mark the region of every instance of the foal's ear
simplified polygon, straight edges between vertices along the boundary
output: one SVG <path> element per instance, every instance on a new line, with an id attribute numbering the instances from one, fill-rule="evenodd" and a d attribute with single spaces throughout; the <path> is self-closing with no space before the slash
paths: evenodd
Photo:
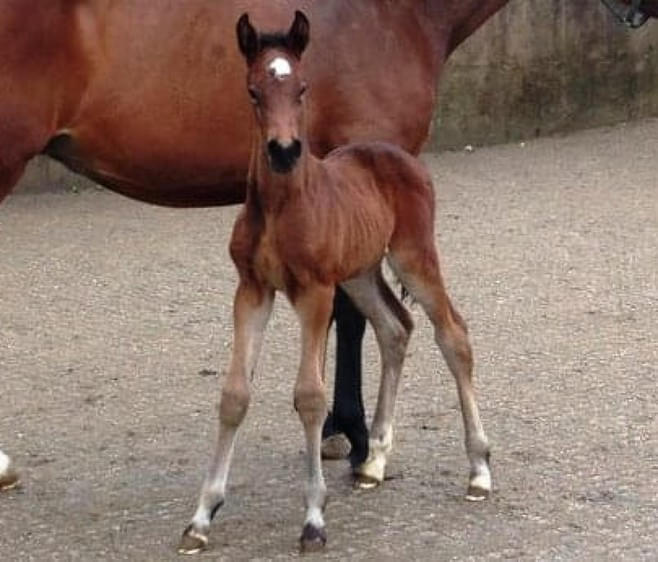
<path id="1" fill-rule="evenodd" d="M 258 35 L 256 31 L 250 22 L 248 14 L 244 13 L 238 21 L 236 29 L 239 48 L 241 52 L 248 62 L 253 61 L 258 53 L 258 48 L 259 44 Z"/>
<path id="2" fill-rule="evenodd" d="M 295 18 L 287 36 L 287 41 L 289 49 L 300 59 L 309 41 L 310 27 L 309 21 L 303 12 L 297 10 L 295 13 Z"/>

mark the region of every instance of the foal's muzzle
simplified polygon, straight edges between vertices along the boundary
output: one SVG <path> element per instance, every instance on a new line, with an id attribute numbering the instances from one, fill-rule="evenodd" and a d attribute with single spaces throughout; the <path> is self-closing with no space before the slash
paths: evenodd
<path id="1" fill-rule="evenodd" d="M 293 169 L 301 155 L 302 151 L 302 145 L 300 140 L 296 139 L 284 147 L 278 140 L 270 140 L 267 145 L 267 150 L 271 167 L 274 172 L 283 174 L 288 173 Z"/>

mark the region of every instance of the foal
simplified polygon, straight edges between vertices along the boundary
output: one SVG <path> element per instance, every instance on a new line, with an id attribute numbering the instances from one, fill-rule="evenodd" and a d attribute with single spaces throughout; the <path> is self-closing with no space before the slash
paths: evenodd
<path id="1" fill-rule="evenodd" d="M 471 469 L 467 498 L 485 499 L 491 488 L 487 441 L 479 417 L 472 384 L 472 356 L 464 322 L 452 306 L 442 283 L 434 240 L 434 199 L 431 181 L 420 163 L 401 149 L 384 143 L 354 144 L 337 150 L 321 161 L 310 155 L 305 135 L 304 82 L 301 76 L 301 56 L 309 39 L 309 22 L 299 11 L 288 34 L 259 35 L 244 14 L 237 25 L 239 47 L 248 64 L 247 82 L 257 124 L 254 140 L 246 204 L 234 227 L 230 251 L 240 277 L 234 303 L 234 334 L 233 353 L 219 408 L 220 427 L 216 451 L 202 490 L 198 509 L 183 536 L 180 550 L 193 553 L 207 545 L 210 520 L 223 503 L 235 435 L 247 411 L 249 400 L 248 376 L 254 368 L 276 289 L 286 293 L 300 320 L 302 336 L 301 362 L 294 392 L 294 402 L 305 431 L 307 448 L 306 514 L 301 539 L 302 550 L 322 547 L 326 541 L 323 515 L 326 493 L 320 454 L 322 424 L 327 410 L 323 378 L 325 349 L 335 287 L 340 284 L 374 327 L 382 359 L 382 375 L 370 442 L 370 456 L 357 470 L 367 483 L 383 481 L 386 458 L 392 444 L 393 412 L 400 374 L 412 325 L 410 316 L 385 283 L 380 268 L 384 256 L 407 290 L 421 303 L 435 327 L 435 338 L 458 384 Z"/>

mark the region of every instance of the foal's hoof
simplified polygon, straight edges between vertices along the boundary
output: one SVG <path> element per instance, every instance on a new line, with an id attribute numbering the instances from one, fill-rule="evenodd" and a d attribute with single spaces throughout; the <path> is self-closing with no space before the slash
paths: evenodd
<path id="1" fill-rule="evenodd" d="M 370 490 L 375 488 L 379 486 L 382 482 L 376 478 L 368 475 L 362 474 L 354 474 L 354 482 L 353 486 L 355 489 L 366 490 Z"/>
<path id="2" fill-rule="evenodd" d="M 302 553 L 317 552 L 323 550 L 326 544 L 327 538 L 326 532 L 324 528 L 318 528 L 309 523 L 304 526 L 300 540 L 300 549 Z"/>
<path id="3" fill-rule="evenodd" d="M 347 458 L 350 452 L 350 444 L 346 437 L 342 434 L 335 434 L 325 438 L 322 442 L 321 452 L 323 460 L 339 460 Z"/>
<path id="4" fill-rule="evenodd" d="M 20 485 L 20 480 L 19 476 L 17 472 L 10 468 L 4 473 L 0 477 L 0 491 L 6 491 L 12 489 Z"/>
<path id="5" fill-rule="evenodd" d="M 480 502 L 485 500 L 489 498 L 491 491 L 477 486 L 472 485 L 468 487 L 468 489 L 465 498 L 466 501 L 475 502 Z"/>
<path id="6" fill-rule="evenodd" d="M 205 549 L 208 543 L 208 536 L 195 530 L 190 524 L 185 530 L 179 544 L 178 551 L 180 554 L 191 555 L 196 554 Z"/>

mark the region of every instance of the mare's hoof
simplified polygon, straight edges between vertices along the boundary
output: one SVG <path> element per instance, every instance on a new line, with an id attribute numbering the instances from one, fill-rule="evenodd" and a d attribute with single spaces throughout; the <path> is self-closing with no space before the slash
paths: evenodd
<path id="1" fill-rule="evenodd" d="M 325 528 L 318 528 L 309 523 L 304 526 L 300 540 L 300 549 L 302 553 L 305 553 L 321 551 L 325 547 L 327 539 Z"/>
<path id="2" fill-rule="evenodd" d="M 20 485 L 20 480 L 19 476 L 17 472 L 10 468 L 0 477 L 0 491 L 4 491 L 12 489 Z"/>
<path id="3" fill-rule="evenodd" d="M 325 438 L 322 442 L 321 452 L 323 460 L 339 460 L 347 458 L 350 452 L 350 444 L 346 437 L 342 434 L 335 434 Z"/>
<path id="4" fill-rule="evenodd" d="M 198 553 L 205 549 L 208 543 L 208 537 L 205 535 L 197 531 L 190 525 L 184 532 L 178 547 L 178 551 L 180 554 L 191 555 Z"/>
<path id="5" fill-rule="evenodd" d="M 488 499 L 490 495 L 490 491 L 480 487 L 471 485 L 468 488 L 465 498 L 466 501 L 476 502 L 480 502 Z"/>
<path id="6" fill-rule="evenodd" d="M 379 486 L 382 482 L 374 477 L 362 474 L 354 474 L 354 489 L 367 490 L 373 489 Z"/>

